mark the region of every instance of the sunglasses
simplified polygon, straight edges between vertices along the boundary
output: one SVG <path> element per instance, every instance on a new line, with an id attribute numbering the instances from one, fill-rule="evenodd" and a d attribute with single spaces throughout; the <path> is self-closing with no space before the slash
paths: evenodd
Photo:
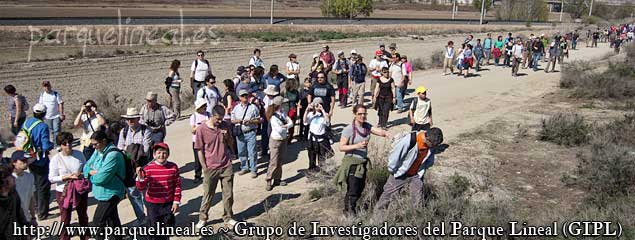
<path id="1" fill-rule="evenodd" d="M 197 54 L 197 56 L 200 56 L 198 57 L 203 56 L 204 56 L 204 54 Z"/>

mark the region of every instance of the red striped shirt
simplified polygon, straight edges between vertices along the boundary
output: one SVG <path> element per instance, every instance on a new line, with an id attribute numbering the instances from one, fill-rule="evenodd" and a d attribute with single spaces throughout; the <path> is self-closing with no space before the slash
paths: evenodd
<path id="1" fill-rule="evenodd" d="M 145 196 L 145 201 L 152 203 L 164 203 L 173 202 L 180 203 L 181 197 L 181 178 L 179 172 L 178 166 L 174 163 L 168 161 L 161 165 L 157 164 L 154 160 L 142 169 L 145 171 L 144 182 L 137 181 L 136 186 L 138 190 L 143 191 L 147 189 Z"/>

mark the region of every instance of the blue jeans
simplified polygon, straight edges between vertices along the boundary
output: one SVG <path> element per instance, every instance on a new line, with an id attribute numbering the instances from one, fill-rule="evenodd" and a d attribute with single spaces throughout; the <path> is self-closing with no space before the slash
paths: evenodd
<path id="1" fill-rule="evenodd" d="M 532 60 L 533 60 L 532 67 L 534 71 L 537 71 L 538 63 L 540 59 L 541 53 L 537 52 L 539 53 L 534 52 L 536 53 L 533 53 Z"/>
<path id="2" fill-rule="evenodd" d="M 140 191 L 135 187 L 129 187 L 128 189 L 127 187 L 128 198 L 133 208 L 136 217 L 139 223 L 143 221 L 144 220 L 146 216 L 144 212 L 144 199 L 143 195 L 144 193 Z"/>
<path id="3" fill-rule="evenodd" d="M 44 121 L 48 126 L 49 130 L 52 134 L 50 140 L 54 143 L 56 142 L 56 138 L 61 128 L 61 122 L 59 116 L 58 118 L 50 119 L 44 119 Z"/>
<path id="4" fill-rule="evenodd" d="M 256 131 L 251 131 L 236 137 L 237 142 L 238 154 L 241 164 L 241 170 L 249 170 L 253 173 L 256 173 Z M 266 133 L 262 139 L 268 139 L 268 135 Z"/>
<path id="5" fill-rule="evenodd" d="M 574 49 L 575 51 L 577 44 L 577 40 L 572 40 L 572 49 Z"/>
<path id="6" fill-rule="evenodd" d="M 396 87 L 397 109 L 402 110 L 404 109 L 404 94 L 407 87 Z"/>
<path id="7" fill-rule="evenodd" d="M 476 71 L 480 71 L 480 67 L 481 63 L 483 57 L 481 56 L 477 56 L 476 59 L 476 68 L 475 66 Z"/>

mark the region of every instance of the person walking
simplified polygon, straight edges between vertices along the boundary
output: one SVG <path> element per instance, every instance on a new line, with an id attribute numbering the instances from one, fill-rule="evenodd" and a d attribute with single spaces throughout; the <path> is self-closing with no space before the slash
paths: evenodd
<path id="1" fill-rule="evenodd" d="M 497 38 L 496 42 L 495 40 L 494 48 L 492 54 L 494 56 L 494 60 L 495 66 L 499 66 L 500 62 L 500 57 L 504 54 L 505 42 L 503 41 L 503 37 L 499 35 Z"/>
<path id="2" fill-rule="evenodd" d="M 379 117 L 378 124 L 377 126 L 384 129 L 387 129 L 387 123 L 389 118 L 389 114 L 393 107 L 396 102 L 396 89 L 394 81 L 390 76 L 389 68 L 383 68 L 382 71 L 382 76 L 379 81 L 377 87 L 373 91 L 373 109 L 376 109 Z"/>
<path id="3" fill-rule="evenodd" d="M 203 181 L 202 172 L 203 169 L 196 149 L 194 147 L 196 139 L 196 132 L 199 126 L 209 120 L 210 116 L 210 113 L 206 111 L 206 106 L 207 102 L 202 99 L 197 99 L 195 103 L 195 111 L 189 118 L 192 136 L 192 146 L 194 157 L 194 171 L 195 169 L 194 180 L 195 182 L 199 183 Z"/>
<path id="4" fill-rule="evenodd" d="M 333 71 L 336 75 L 338 92 L 339 96 L 339 101 L 338 106 L 344 108 L 348 105 L 349 81 L 349 73 L 351 70 L 351 63 L 345 56 L 344 51 L 338 51 L 338 58 L 335 62 L 334 66 Z M 365 75 L 366 70 L 363 74 Z"/>
<path id="5" fill-rule="evenodd" d="M 443 142 L 443 134 L 440 128 L 434 128 L 424 131 L 412 132 L 397 140 L 388 157 L 388 171 L 390 175 L 386 183 L 383 188 L 383 191 L 375 207 L 375 213 L 378 214 L 380 210 L 386 209 L 394 198 L 394 195 L 399 193 L 407 185 L 409 185 L 409 194 L 414 208 L 422 207 L 424 201 L 424 182 L 423 180 L 425 171 L 431 166 L 434 161 L 434 149 Z"/>
<path id="6" fill-rule="evenodd" d="M 463 68 L 465 71 L 464 75 L 463 73 L 464 78 L 466 78 L 470 75 L 469 71 L 472 66 L 473 66 L 475 57 L 473 51 L 473 46 L 469 44 L 468 44 L 463 52 Z"/>
<path id="7" fill-rule="evenodd" d="M 84 155 L 84 159 L 89 159 L 92 155 L 94 151 L 94 147 L 90 143 L 90 138 L 95 131 L 102 130 L 106 129 L 106 119 L 104 118 L 102 113 L 98 112 L 97 106 L 93 100 L 88 100 L 83 103 L 81 108 L 77 116 L 74 121 L 74 128 L 82 128 L 82 134 L 80 138 L 80 150 Z"/>
<path id="8" fill-rule="evenodd" d="M 560 39 L 560 53 L 558 61 L 560 65 L 561 65 L 566 57 L 568 60 L 569 54 L 569 44 L 567 40 L 563 35 Z M 618 39 L 620 39 L 619 37 Z"/>
<path id="9" fill-rule="evenodd" d="M 64 102 L 59 92 L 53 90 L 50 82 L 46 80 L 42 82 L 43 91 L 39 97 L 38 103 L 43 104 L 47 109 L 47 113 L 44 119 L 44 121 L 48 126 L 51 133 L 51 139 L 56 139 L 56 137 L 61 130 L 61 123 L 65 120 L 66 116 L 64 113 Z"/>
<path id="10" fill-rule="evenodd" d="M 241 171 L 238 175 L 242 175 L 251 172 L 251 178 L 257 178 L 256 165 L 257 161 L 256 156 L 256 131 L 261 123 L 260 116 L 260 112 L 257 106 L 249 103 L 249 92 L 245 90 L 240 90 L 239 95 L 240 103 L 234 107 L 231 116 L 231 123 L 235 125 L 232 129 L 236 129 L 236 132 L 232 131 L 232 133 L 236 139 L 237 142 L 238 154 L 241 164 Z"/>
<path id="11" fill-rule="evenodd" d="M 204 88 L 199 89 L 197 93 L 196 94 L 196 98 L 194 99 L 202 99 L 206 100 L 207 104 L 207 108 L 206 111 L 211 112 L 214 106 L 215 106 L 219 103 L 221 99 L 221 95 L 219 89 L 215 86 L 216 82 L 216 78 L 208 77 L 206 80 L 206 84 Z"/>
<path id="12" fill-rule="evenodd" d="M 93 237 L 98 239 L 104 239 L 103 232 L 106 226 L 115 228 L 121 227 L 121 223 L 118 212 L 118 204 L 124 198 L 125 192 L 125 186 L 123 180 L 126 173 L 124 157 L 123 153 L 116 148 L 109 140 L 107 134 L 103 131 L 97 131 L 91 137 L 91 143 L 95 148 L 95 152 L 84 166 L 83 171 L 84 177 L 90 180 L 92 187 L 92 192 L 93 196 L 97 201 L 97 205 L 93 217 L 93 222 L 98 228 L 98 234 Z M 122 239 L 122 236 L 114 236 L 113 239 Z"/>
<path id="13" fill-rule="evenodd" d="M 544 46 L 541 40 L 539 39 L 534 39 L 532 43 L 532 58 L 533 62 L 532 67 L 534 72 L 538 70 L 538 67 L 540 59 L 544 51 Z"/>
<path id="14" fill-rule="evenodd" d="M 276 96 L 273 100 L 271 105 L 266 109 L 266 117 L 270 125 L 271 129 L 269 137 L 270 137 L 270 157 L 266 179 L 267 185 L 266 190 L 271 191 L 274 186 L 287 186 L 286 182 L 281 180 L 282 176 L 282 164 L 286 153 L 289 129 L 293 127 L 293 122 L 282 110 L 282 106 L 284 99 L 280 96 Z"/>
<path id="15" fill-rule="evenodd" d="M 26 111 L 29 107 L 27 100 L 24 96 L 18 94 L 16 89 L 13 85 L 9 84 L 4 87 L 4 90 L 8 97 L 7 101 L 8 105 L 8 109 L 7 114 L 10 121 L 10 128 L 12 133 L 17 136 L 20 130 L 26 119 L 27 115 Z"/>
<path id="16" fill-rule="evenodd" d="M 365 99 L 364 94 L 365 96 L 365 79 L 368 69 L 363 61 L 362 55 L 358 54 L 352 57 L 353 62 L 351 68 L 350 74 L 348 74 L 347 79 L 352 90 L 352 100 L 353 104 L 364 104 Z"/>
<path id="17" fill-rule="evenodd" d="M 483 52 L 485 61 L 484 65 L 490 65 L 490 61 L 492 53 L 492 48 L 494 45 L 493 38 L 492 40 L 491 33 L 487 33 L 487 37 L 483 40 Z"/>
<path id="18" fill-rule="evenodd" d="M 483 51 L 484 53 L 483 47 L 481 43 L 481 39 L 477 39 L 476 41 L 476 45 L 473 47 L 473 51 L 474 57 L 476 64 L 475 68 L 476 72 L 479 72 L 480 70 L 481 62 L 483 58 L 484 54 Z"/>
<path id="19" fill-rule="evenodd" d="M 376 85 L 379 80 L 381 76 L 381 71 L 384 67 L 388 68 L 389 67 L 387 61 L 383 58 L 384 54 L 385 53 L 381 50 L 377 50 L 375 53 L 374 57 L 370 62 L 368 66 L 368 71 L 371 77 L 371 84 L 370 88 L 371 92 L 376 88 Z"/>
<path id="20" fill-rule="evenodd" d="M 205 53 L 200 49 L 197 53 L 197 59 L 193 61 L 191 69 L 190 81 L 192 90 L 192 94 L 196 96 L 199 90 L 205 86 L 206 80 L 210 77 L 214 78 L 212 72 L 212 67 L 207 59 L 205 59 Z"/>
<path id="21" fill-rule="evenodd" d="M 404 105 L 404 99 L 405 93 L 407 86 L 404 81 L 403 77 L 407 74 L 405 69 L 401 63 L 400 54 L 397 53 L 393 55 L 393 61 L 389 68 L 390 78 L 394 81 L 396 88 L 396 102 L 397 108 L 400 113 L 406 111 Z"/>
<path id="22" fill-rule="evenodd" d="M 339 189 L 346 189 L 346 193 L 344 199 L 344 212 L 356 215 L 357 211 L 357 203 L 364 189 L 366 178 L 367 166 L 369 162 L 368 153 L 368 144 L 370 140 L 371 134 L 384 137 L 389 139 L 391 136 L 388 132 L 380 128 L 374 127 L 367 122 L 367 109 L 362 105 L 356 105 L 353 107 L 354 121 L 343 129 L 339 145 L 339 150 L 345 154 L 333 180 Z"/>
<path id="23" fill-rule="evenodd" d="M 513 54 L 512 48 L 513 50 L 514 42 L 512 41 L 510 42 L 506 42 L 505 45 L 505 49 L 504 53 L 505 53 L 504 57 L 503 68 L 510 67 L 511 67 L 511 62 Z"/>
<path id="24" fill-rule="evenodd" d="M 454 74 L 454 60 L 455 56 L 454 45 L 453 41 L 448 41 L 447 45 L 444 50 L 443 72 L 443 75 L 448 75 L 447 70 L 449 67 L 450 71 L 450 74 Z"/>
<path id="25" fill-rule="evenodd" d="M 264 62 L 261 58 L 261 51 L 259 48 L 255 48 L 253 52 L 253 56 L 250 59 L 248 65 L 265 68 Z"/>
<path id="26" fill-rule="evenodd" d="M 560 39 L 556 37 L 552 41 L 549 45 L 549 61 L 547 64 L 545 68 L 545 73 L 549 73 L 549 68 L 551 65 L 551 72 L 554 72 L 556 64 L 561 53 L 560 46 Z"/>
<path id="27" fill-rule="evenodd" d="M 231 138 L 231 125 L 224 121 L 223 122 L 224 110 L 221 106 L 216 106 L 212 111 L 210 119 L 202 124 L 196 131 L 196 139 L 194 147 L 197 151 L 203 170 L 204 175 L 203 186 L 203 196 L 199 211 L 199 220 L 195 226 L 198 230 L 204 227 L 209 217 L 208 214 L 219 181 L 222 190 L 223 212 L 222 219 L 228 227 L 233 228 L 237 223 L 233 218 L 233 172 L 230 157 L 231 153 L 229 147 L 224 142 Z M 248 108 L 246 97 L 249 93 L 240 92 L 241 104 L 237 105 L 232 114 L 232 119 L 235 119 L 234 115 L 240 111 L 250 111 L 252 114 L 249 119 L 255 116 L 255 111 L 253 107 Z M 253 150 L 255 150 L 255 131 L 249 130 L 252 132 L 243 132 L 242 136 L 237 136 L 239 139 L 239 154 L 243 149 L 246 153 L 245 135 L 249 134 L 249 138 L 254 140 L 248 146 Z M 247 124 L 243 124 L 240 126 L 252 126 L 257 119 Z M 249 156 L 255 156 L 255 151 L 251 151 Z M 241 157 L 241 166 L 243 161 Z M 253 166 L 255 171 L 255 163 Z"/>
<path id="28" fill-rule="evenodd" d="M 513 78 L 518 76 L 519 65 L 520 67 L 521 63 L 523 57 L 524 47 L 521 39 L 518 39 L 515 45 L 513 46 L 512 51 L 513 62 L 512 65 L 512 74 Z"/>
<path id="29" fill-rule="evenodd" d="M 464 52 L 466 48 L 466 44 L 462 43 L 460 48 L 457 51 L 456 56 L 457 54 L 456 63 L 456 67 L 459 72 L 458 75 L 461 76 L 463 75 L 464 63 Z"/>
<path id="30" fill-rule="evenodd" d="M 328 158 L 334 154 L 329 141 L 326 131 L 330 124 L 330 123 L 322 104 L 323 102 L 321 98 L 315 98 L 313 102 L 307 106 L 308 110 L 303 114 L 304 123 L 308 129 L 308 144 L 307 148 L 309 163 L 308 170 L 309 174 L 315 173 L 320 171 L 321 167 Z"/>
<path id="31" fill-rule="evenodd" d="M 168 106 L 176 115 L 176 119 L 180 118 L 181 114 L 181 99 L 180 97 L 182 82 L 179 71 L 180 65 L 180 60 L 173 60 L 170 66 L 167 78 L 166 79 L 166 86 L 168 91 L 169 98 L 169 102 Z"/>
<path id="32" fill-rule="evenodd" d="M 45 105 L 39 103 L 33 106 L 33 117 L 26 119 L 22 127 L 24 129 L 28 131 L 28 135 L 34 148 L 34 153 L 27 152 L 28 154 L 32 154 L 31 157 L 37 159 L 29 165 L 29 171 L 34 175 L 36 191 L 36 196 L 38 213 L 38 220 L 43 221 L 49 217 L 49 205 L 51 184 L 48 179 L 49 167 L 49 152 L 54 148 L 54 144 L 50 140 L 48 125 L 43 122 L 46 115 L 47 109 Z"/>
<path id="33" fill-rule="evenodd" d="M 13 170 L 13 176 L 15 179 L 15 188 L 20 200 L 19 204 L 20 204 L 24 218 L 31 221 L 30 222 L 33 227 L 38 225 L 36 217 L 36 204 L 35 193 L 36 193 L 34 175 L 27 171 L 30 160 L 30 156 L 22 151 L 18 150 L 11 155 L 10 164 Z"/>
<path id="34" fill-rule="evenodd" d="M 523 46 L 523 53 L 522 68 L 525 69 L 531 67 L 533 54 L 532 49 L 533 51 L 532 43 L 534 38 L 534 34 L 530 34 L 530 37 L 526 40 L 524 41 Z"/>
<path id="35" fill-rule="evenodd" d="M 168 107 L 158 103 L 157 98 L 157 94 L 153 92 L 148 92 L 146 96 L 146 103 L 141 108 L 140 112 L 141 116 L 140 121 L 141 124 L 146 125 L 151 132 L 152 145 L 158 143 L 163 142 L 167 134 L 167 126 L 171 125 L 176 119 L 176 117 L 172 111 Z"/>
<path id="36" fill-rule="evenodd" d="M 289 60 L 286 65 L 287 79 L 295 79 L 299 81 L 300 79 L 299 77 L 301 73 L 300 69 L 300 65 L 298 61 L 297 60 L 297 55 L 292 53 L 288 56 Z"/>
<path id="37" fill-rule="evenodd" d="M 90 182 L 84 177 L 83 170 L 86 160 L 82 152 L 72 149 L 73 135 L 68 132 L 61 132 L 55 140 L 62 150 L 52 158 L 49 167 L 50 170 L 48 175 L 49 181 L 56 184 L 55 192 L 57 204 L 60 211 L 60 222 L 64 224 L 63 226 L 71 226 L 72 211 L 76 210 L 80 227 L 88 227 L 88 216 L 87 212 L 88 194 L 90 190 Z M 61 232 L 60 240 L 68 240 L 71 238 L 64 227 Z M 80 239 L 84 240 L 88 239 L 89 235 L 82 235 Z"/>
<path id="38" fill-rule="evenodd" d="M 324 64 L 323 68 L 324 67 L 323 71 L 327 74 L 333 69 L 333 65 L 335 62 L 335 58 L 334 54 L 330 51 L 329 50 L 329 46 L 324 44 L 323 49 L 319 56 L 320 59 Z"/>
<path id="39" fill-rule="evenodd" d="M 150 226 L 169 227 L 174 227 L 175 223 L 175 215 L 179 208 L 181 200 L 181 178 L 177 164 L 168 160 L 170 153 L 170 147 L 165 143 L 158 143 L 153 146 L 154 160 L 144 167 L 137 169 L 137 177 L 135 182 L 136 188 L 145 193 L 146 205 Z M 165 239 L 169 239 L 169 236 L 157 234 L 150 237 L 151 240 Z"/>
<path id="40" fill-rule="evenodd" d="M 421 86 L 416 88 L 415 92 L 417 96 L 412 102 L 409 109 L 409 116 L 410 124 L 412 127 L 411 131 L 415 131 L 426 130 L 430 129 L 433 124 L 432 112 L 431 101 L 427 96 L 427 89 L 423 86 Z"/>
<path id="41" fill-rule="evenodd" d="M 136 166 L 144 167 L 148 163 L 151 157 L 152 133 L 149 127 L 140 122 L 141 114 L 134 108 L 128 108 L 125 115 L 120 116 L 127 122 L 127 126 L 119 133 L 117 148 L 128 154 L 135 163 Z M 128 198 L 133 208 L 136 218 L 135 225 L 140 226 L 146 221 L 146 216 L 144 210 L 144 206 L 143 193 L 138 190 L 135 186 L 126 188 Z"/>
<path id="42" fill-rule="evenodd" d="M 402 55 L 401 58 L 401 60 L 406 71 L 405 79 L 406 85 L 412 85 L 413 79 L 413 70 L 412 66 L 408 60 L 407 56 L 406 55 Z M 407 91 L 404 95 L 408 95 Z"/>

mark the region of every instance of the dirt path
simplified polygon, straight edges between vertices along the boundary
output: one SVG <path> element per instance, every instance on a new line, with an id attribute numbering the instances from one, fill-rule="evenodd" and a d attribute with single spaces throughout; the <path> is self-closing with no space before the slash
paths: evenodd
<path id="1" fill-rule="evenodd" d="M 434 115 L 435 125 L 443 129 L 446 141 L 451 141 L 461 133 L 470 131 L 495 118 L 511 111 L 522 111 L 522 106 L 557 88 L 560 73 L 534 72 L 525 68 L 519 71 L 527 75 L 515 78 L 511 77 L 511 69 L 485 65 L 486 70 L 479 72 L 479 76 L 465 78 L 454 76 L 441 76 L 440 70 L 423 71 L 415 72 L 415 82 L 411 88 L 423 84 L 429 89 L 429 95 L 434 105 Z M 276 187 L 272 192 L 265 191 L 265 183 L 263 174 L 254 180 L 247 175 L 241 176 L 235 175 L 234 192 L 234 211 L 238 218 L 251 221 L 264 213 L 267 208 L 275 207 L 279 202 L 297 198 L 311 189 L 311 185 L 306 183 L 306 179 L 300 171 L 308 166 L 306 152 L 300 148 L 299 144 L 294 142 L 289 151 L 287 163 L 283 167 L 283 179 L 290 183 L 287 187 Z M 198 219 L 198 210 L 202 196 L 202 187 L 192 183 L 193 173 L 192 152 L 187 120 L 177 122 L 168 128 L 168 142 L 172 149 L 171 159 L 181 167 L 184 187 L 182 204 L 176 223 L 185 226 Z M 406 41 L 398 41 L 400 51 L 410 56 L 423 55 L 439 48 L 446 39 L 438 39 L 424 42 Z M 367 57 L 376 44 L 374 41 L 334 43 L 332 49 L 348 49 L 355 48 Z M 588 59 L 602 56 L 610 50 L 604 45 L 599 48 L 582 48 L 577 51 L 570 51 L 571 59 Z M 333 121 L 338 129 L 352 120 L 351 108 L 341 109 L 336 107 Z M 134 215 L 128 200 L 124 200 L 119 206 L 119 211 L 123 224 L 133 221 Z M 265 51 L 265 62 L 269 63 L 276 62 L 280 63 L 287 51 L 277 51 L 277 46 Z M 222 211 L 222 204 L 217 204 L 210 210 L 211 224 L 219 224 Z M 402 122 L 408 115 L 391 112 L 390 121 Z M 247 60 L 248 54 L 226 56 L 233 60 Z M 376 111 L 370 110 L 369 123 L 377 123 Z M 403 125 L 391 128 L 391 132 L 397 132 L 407 127 Z M 266 163 L 260 162 L 259 173 L 266 172 Z M 295 52 L 302 56 L 311 53 L 309 49 Z M 96 208 L 93 203 L 88 209 L 90 217 Z M 121 68 L 131 69 L 140 65 L 127 67 L 122 63 Z M 214 201 L 220 200 L 219 188 Z M 51 225 L 53 220 L 49 220 L 40 224 Z M 342 155 L 338 153 L 335 158 L 338 162 Z M 225 63 L 221 67 L 228 67 L 229 63 Z M 77 221 L 73 215 L 73 222 Z"/>

